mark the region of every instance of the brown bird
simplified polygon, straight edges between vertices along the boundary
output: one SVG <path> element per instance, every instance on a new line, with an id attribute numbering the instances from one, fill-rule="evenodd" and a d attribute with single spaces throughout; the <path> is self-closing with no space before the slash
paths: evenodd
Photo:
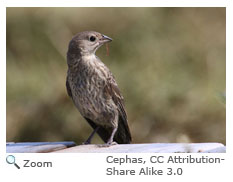
<path id="1" fill-rule="evenodd" d="M 127 115 L 125 110 L 123 98 L 114 77 L 110 71 L 100 59 L 95 54 L 96 50 L 106 43 L 112 41 L 112 39 L 100 33 L 92 31 L 86 31 L 77 34 L 72 39 L 69 44 L 67 55 L 67 61 L 68 67 L 66 85 L 68 94 L 72 99 L 75 105 L 83 117 L 84 117 L 94 130 L 84 144 L 90 144 L 93 136 L 97 132 L 104 142 L 108 145 L 110 145 L 116 142 L 120 144 L 127 144 L 131 142 L 131 134 L 128 126 Z"/>

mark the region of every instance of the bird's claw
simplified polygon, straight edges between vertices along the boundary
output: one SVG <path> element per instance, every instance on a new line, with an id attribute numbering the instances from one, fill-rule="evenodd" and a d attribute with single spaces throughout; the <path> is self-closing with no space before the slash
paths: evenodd
<path id="1" fill-rule="evenodd" d="M 97 146 L 101 148 L 104 147 L 109 147 L 115 145 L 119 144 L 118 143 L 114 141 L 112 142 L 108 142 L 104 144 L 100 144 Z"/>

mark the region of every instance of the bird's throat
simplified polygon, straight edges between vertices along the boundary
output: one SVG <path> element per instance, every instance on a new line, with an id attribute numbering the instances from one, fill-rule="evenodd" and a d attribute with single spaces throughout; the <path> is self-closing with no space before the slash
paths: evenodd
<path id="1" fill-rule="evenodd" d="M 88 61 L 95 60 L 96 59 L 96 55 L 94 53 L 92 54 L 83 55 L 82 57 L 82 60 L 87 60 Z"/>

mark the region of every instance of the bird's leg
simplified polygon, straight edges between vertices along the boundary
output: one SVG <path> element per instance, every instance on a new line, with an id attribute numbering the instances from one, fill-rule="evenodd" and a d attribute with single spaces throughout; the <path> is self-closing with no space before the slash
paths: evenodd
<path id="1" fill-rule="evenodd" d="M 117 143 L 113 141 L 113 139 L 118 128 L 116 126 L 113 130 L 111 135 L 107 142 L 108 143 L 103 144 L 99 144 L 98 147 L 109 147 L 113 145 L 116 145 Z"/>
<path id="2" fill-rule="evenodd" d="M 111 135 L 109 139 L 106 144 L 110 145 L 113 144 L 114 144 L 113 141 L 113 139 L 118 128 L 116 126 L 113 130 Z"/>
<path id="3" fill-rule="evenodd" d="M 98 130 L 100 127 L 101 126 L 97 126 L 95 129 L 88 138 L 83 144 L 86 145 L 86 144 L 90 144 L 92 139 L 94 135 Z"/>

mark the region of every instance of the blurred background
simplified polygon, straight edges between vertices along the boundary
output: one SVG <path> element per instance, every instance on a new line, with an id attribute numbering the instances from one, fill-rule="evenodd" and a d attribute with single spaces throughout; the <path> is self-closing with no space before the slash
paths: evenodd
<path id="1" fill-rule="evenodd" d="M 226 111 L 225 104 L 226 70 L 226 15 L 225 8 L 7 8 L 7 137 L 7 142 L 60 141 L 74 141 L 79 144 L 86 140 L 92 130 L 88 123 L 83 119 L 67 94 L 65 85 L 67 68 L 66 59 L 66 54 L 69 41 L 76 33 L 86 30 L 92 30 L 100 32 L 114 39 L 109 45 L 109 57 L 104 46 L 97 51 L 97 55 L 110 69 L 114 74 L 125 100 L 129 123 L 134 143 L 165 142 L 217 142 L 226 143 Z M 103 143 L 97 134 L 94 138 L 93 143 Z"/>

